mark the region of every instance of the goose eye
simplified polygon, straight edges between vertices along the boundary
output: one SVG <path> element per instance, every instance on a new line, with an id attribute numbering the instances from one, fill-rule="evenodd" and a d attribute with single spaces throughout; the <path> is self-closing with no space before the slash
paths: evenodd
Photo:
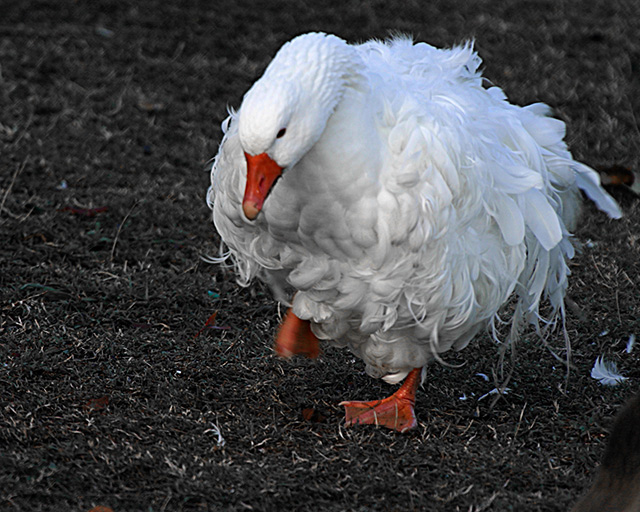
<path id="1" fill-rule="evenodd" d="M 279 130 L 276 136 L 276 138 L 280 138 L 284 136 L 286 132 L 286 128 L 283 128 Z"/>

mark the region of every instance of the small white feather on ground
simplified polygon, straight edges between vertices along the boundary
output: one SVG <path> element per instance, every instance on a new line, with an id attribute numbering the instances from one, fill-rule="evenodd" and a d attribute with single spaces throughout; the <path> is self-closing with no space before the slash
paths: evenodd
<path id="1" fill-rule="evenodd" d="M 616 363 L 604 360 L 603 356 L 598 356 L 591 371 L 591 377 L 599 381 L 601 384 L 609 386 L 615 386 L 629 378 L 623 376 L 618 372 Z"/>
<path id="2" fill-rule="evenodd" d="M 626 353 L 630 353 L 632 350 L 636 340 L 636 338 L 635 334 L 631 334 L 629 337 L 626 347 Z"/>

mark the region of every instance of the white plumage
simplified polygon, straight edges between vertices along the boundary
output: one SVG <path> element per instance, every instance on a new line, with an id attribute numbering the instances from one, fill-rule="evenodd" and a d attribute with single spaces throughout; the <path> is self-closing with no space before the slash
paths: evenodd
<path id="1" fill-rule="evenodd" d="M 348 348 L 365 362 L 367 374 L 395 383 L 449 349 L 462 349 L 496 314 L 515 292 L 518 301 L 512 321 L 516 330 L 525 319 L 537 324 L 539 304 L 546 296 L 555 314 L 562 313 L 569 269 L 566 262 L 574 255 L 571 237 L 579 211 L 579 188 L 614 219 L 622 216 L 617 204 L 600 186 L 598 174 L 573 159 L 564 142 L 565 124 L 549 116 L 550 108 L 540 103 L 522 107 L 509 104 L 499 87 L 483 88 L 479 67 L 481 60 L 469 45 L 443 50 L 405 38 L 351 45 L 332 35 L 305 34 L 284 45 L 262 76 L 245 95 L 241 107 L 223 123 L 225 135 L 214 162 L 208 200 L 216 227 L 228 247 L 243 285 L 256 276 L 269 284 L 278 300 L 291 305 L 296 316 L 309 322 L 317 337 Z M 249 216 L 246 209 L 247 161 L 245 155 L 265 154 L 284 171 Z"/>

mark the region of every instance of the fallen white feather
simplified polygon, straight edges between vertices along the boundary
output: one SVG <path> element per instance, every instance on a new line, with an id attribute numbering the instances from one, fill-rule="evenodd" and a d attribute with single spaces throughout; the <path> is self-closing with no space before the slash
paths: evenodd
<path id="1" fill-rule="evenodd" d="M 635 334 L 631 334 L 629 337 L 626 348 L 626 353 L 630 353 L 632 350 L 635 343 L 636 338 Z"/>
<path id="2" fill-rule="evenodd" d="M 628 379 L 617 372 L 617 365 L 613 362 L 605 361 L 603 356 L 598 356 L 591 371 L 591 377 L 599 381 L 601 384 L 609 386 L 614 386 Z"/>
<path id="3" fill-rule="evenodd" d="M 491 395 L 498 394 L 500 394 L 499 393 L 503 395 L 507 394 L 510 390 L 510 388 L 506 387 L 508 388 L 505 388 L 501 391 L 496 388 L 493 389 L 487 393 L 478 398 L 478 402 L 479 401 Z"/>
<path id="4" fill-rule="evenodd" d="M 211 432 L 213 432 L 217 437 L 217 446 L 221 448 L 225 446 L 226 442 L 223 437 L 218 426 L 217 425 L 212 423 L 212 424 L 211 428 L 204 431 L 203 433 L 205 434 Z"/>

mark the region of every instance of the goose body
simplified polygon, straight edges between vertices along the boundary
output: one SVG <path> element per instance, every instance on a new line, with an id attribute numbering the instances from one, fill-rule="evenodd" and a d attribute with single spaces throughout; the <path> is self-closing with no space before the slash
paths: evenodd
<path id="1" fill-rule="evenodd" d="M 312 333 L 322 341 L 347 348 L 365 362 L 367 374 L 395 383 L 450 349 L 463 349 L 479 330 L 491 323 L 502 306 L 515 294 L 518 302 L 511 320 L 514 332 L 526 321 L 537 324 L 539 304 L 547 298 L 555 315 L 564 313 L 563 303 L 569 271 L 567 263 L 574 253 L 571 237 L 579 213 L 581 189 L 613 219 L 622 215 L 616 203 L 601 187 L 596 172 L 573 159 L 564 142 L 565 124 L 549 116 L 550 108 L 540 103 L 522 107 L 510 104 L 499 87 L 484 88 L 479 70 L 480 60 L 470 45 L 444 50 L 403 38 L 352 45 L 332 35 L 313 33 L 296 37 L 279 51 L 262 76 L 245 95 L 240 108 L 223 123 L 224 137 L 214 162 L 208 198 L 216 228 L 227 246 L 242 285 L 257 277 L 269 284 L 276 298 L 290 307 L 294 316 L 309 323 Z"/>

